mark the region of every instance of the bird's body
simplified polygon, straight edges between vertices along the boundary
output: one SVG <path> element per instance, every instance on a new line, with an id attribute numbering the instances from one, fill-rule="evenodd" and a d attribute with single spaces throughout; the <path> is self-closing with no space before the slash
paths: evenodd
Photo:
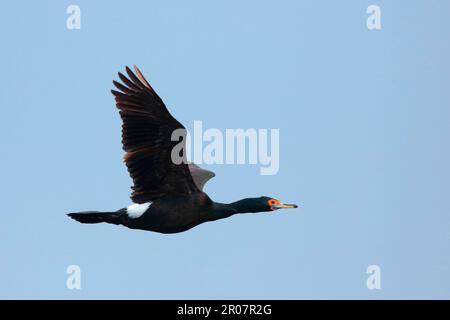
<path id="1" fill-rule="evenodd" d="M 80 222 L 91 223 L 105 222 L 122 225 L 132 229 L 138 229 L 163 233 L 176 233 L 188 230 L 195 226 L 204 222 L 211 221 L 212 217 L 208 214 L 214 204 L 205 193 L 201 192 L 190 196 L 173 196 L 163 197 L 150 203 L 140 204 L 135 204 L 112 213 L 98 212 L 93 212 L 79 213 L 79 219 L 92 219 L 89 221 L 82 221 Z"/>
<path id="2" fill-rule="evenodd" d="M 128 78 L 120 73 L 118 74 L 124 85 L 114 81 L 114 85 L 122 92 L 112 90 L 123 122 L 122 129 L 122 142 L 126 153 L 124 159 L 134 183 L 132 197 L 134 204 L 114 212 L 99 212 L 93 211 L 70 213 L 70 217 L 82 223 L 99 223 L 103 222 L 125 226 L 132 229 L 138 229 L 163 233 L 176 233 L 185 231 L 205 222 L 226 218 L 238 213 L 257 212 L 269 212 L 284 208 L 296 208 L 296 205 L 285 205 L 270 197 L 248 198 L 229 204 L 223 204 L 212 201 L 208 195 L 203 192 L 203 187 L 208 180 L 215 176 L 213 172 L 205 170 L 193 164 L 187 164 L 183 150 L 178 155 L 184 162 L 174 158 L 173 150 L 179 142 L 172 140 L 172 133 L 176 130 L 185 130 L 183 126 L 170 114 L 161 99 L 145 79 L 137 67 L 135 69 L 137 76 L 127 67 Z"/>
<path id="3" fill-rule="evenodd" d="M 172 196 L 164 197 L 153 202 L 145 212 L 140 217 L 133 219 L 126 219 L 123 225 L 133 229 L 142 229 L 150 231 L 154 231 L 164 233 L 176 233 L 185 231 L 204 222 L 209 221 L 210 217 L 208 214 L 213 203 L 209 197 L 203 191 L 189 196 Z"/>

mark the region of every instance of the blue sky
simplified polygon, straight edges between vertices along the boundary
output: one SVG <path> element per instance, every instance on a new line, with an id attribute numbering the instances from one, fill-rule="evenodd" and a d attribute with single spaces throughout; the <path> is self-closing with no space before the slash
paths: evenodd
<path id="1" fill-rule="evenodd" d="M 2 55 L 0 85 L 1 126 L 0 191 L 2 218 L 0 225 L 0 298 L 117 299 L 193 299 L 197 298 L 276 299 L 327 298 L 345 299 L 450 298 L 450 197 L 450 153 L 449 149 L 450 83 L 449 1 L 213 1 L 137 1 L 117 2 L 81 1 L 16 1 L 2 4 L 0 21 Z M 185 233 L 169 236 L 110 225 L 81 225 L 67 218 L 64 213 L 87 210 L 113 210 L 128 206 L 131 181 L 121 160 L 120 121 L 110 91 L 118 70 L 137 63 L 174 115 L 189 128 L 199 119 L 208 128 L 280 128 L 280 172 L 274 176 L 260 176 L 258 166 L 208 165 L 217 175 L 205 189 L 215 201 L 230 202 L 241 198 L 265 195 L 300 204 L 300 209 L 269 214 L 243 215 L 199 226 Z M 369 31 L 366 27 L 366 8 L 373 3 L 382 7 L 382 31 Z M 66 8 L 72 3 L 81 6 L 81 30 L 66 29 Z M 75 264 L 81 267 L 81 290 L 66 289 L 66 267 Z M 381 268 L 381 290 L 366 289 L 366 267 L 376 264 Z"/>

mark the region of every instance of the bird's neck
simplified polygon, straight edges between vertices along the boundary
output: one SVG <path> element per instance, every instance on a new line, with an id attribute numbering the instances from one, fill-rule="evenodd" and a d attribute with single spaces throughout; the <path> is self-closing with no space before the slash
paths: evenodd
<path id="1" fill-rule="evenodd" d="M 221 219 L 229 217 L 235 214 L 242 213 L 251 213 L 258 212 L 258 210 L 256 210 L 249 205 L 248 200 L 250 199 L 244 199 L 228 204 L 220 203 L 216 203 L 216 202 L 213 204 L 214 210 L 213 220 Z"/>

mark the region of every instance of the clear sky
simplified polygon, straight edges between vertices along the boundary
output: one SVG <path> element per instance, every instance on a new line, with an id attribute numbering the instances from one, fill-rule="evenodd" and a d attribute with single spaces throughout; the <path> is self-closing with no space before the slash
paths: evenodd
<path id="1" fill-rule="evenodd" d="M 0 298 L 116 299 L 251 298 L 277 299 L 320 298 L 450 298 L 450 61 L 449 1 L 316 0 L 306 1 L 56 1 L 12 1 L 3 3 L 0 12 L 1 73 L 0 82 L 0 194 L 1 204 L 0 243 Z M 300 204 L 298 210 L 285 210 L 272 214 L 242 215 L 199 226 L 182 234 L 164 235 L 111 225 L 82 225 L 65 217 L 66 212 L 89 210 L 113 210 L 128 206 L 131 181 L 122 162 L 119 119 L 110 90 L 117 71 L 137 63 L 175 116 L 190 129 L 197 119 L 208 128 L 280 128 L 280 171 L 275 176 L 261 176 L 255 165 L 215 165 L 206 167 L 218 174 L 205 189 L 216 201 L 229 202 L 245 197 L 265 195 Z M 382 30 L 369 31 L 366 26 L 367 8 L 371 3 L 381 6 Z M 72 3 L 81 7 L 81 30 L 66 29 L 66 8 Z M 77 264 L 81 269 L 81 290 L 66 289 L 66 267 Z M 366 289 L 366 267 L 377 264 L 381 269 L 381 290 Z"/>

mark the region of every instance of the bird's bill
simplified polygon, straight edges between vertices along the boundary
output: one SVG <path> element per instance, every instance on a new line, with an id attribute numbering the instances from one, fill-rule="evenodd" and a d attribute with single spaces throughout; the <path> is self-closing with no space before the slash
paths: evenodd
<path id="1" fill-rule="evenodd" d="M 274 209 L 290 209 L 297 208 L 299 207 L 295 204 L 284 204 L 280 203 L 282 204 L 276 204 L 271 207 Z"/>

